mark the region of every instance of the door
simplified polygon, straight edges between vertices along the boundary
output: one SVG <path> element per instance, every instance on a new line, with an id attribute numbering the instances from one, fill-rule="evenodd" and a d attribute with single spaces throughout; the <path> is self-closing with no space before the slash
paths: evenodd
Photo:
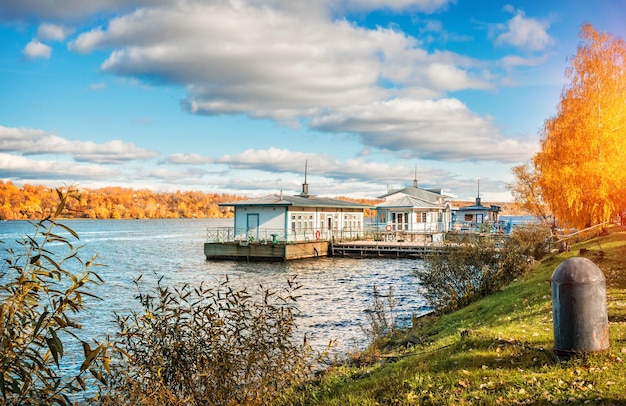
<path id="1" fill-rule="evenodd" d="M 249 241 L 258 241 L 259 237 L 259 214 L 247 214 L 247 237 Z"/>

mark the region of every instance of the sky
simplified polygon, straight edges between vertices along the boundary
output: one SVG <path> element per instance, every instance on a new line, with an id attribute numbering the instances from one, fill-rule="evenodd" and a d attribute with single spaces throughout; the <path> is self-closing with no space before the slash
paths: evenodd
<path id="1" fill-rule="evenodd" d="M 556 114 L 562 88 L 568 83 L 565 74 L 569 59 L 575 55 L 583 22 L 622 38 L 626 35 L 626 0 L 553 0 L 549 1 L 429 0 L 0 0 L 0 180 L 23 184 L 93 188 L 112 186 L 160 191 L 189 190 L 256 197 L 279 192 L 298 194 L 305 175 L 311 194 L 332 197 L 376 198 L 391 189 L 412 185 L 416 177 L 422 188 L 440 188 L 453 199 L 473 200 L 479 192 L 484 201 L 511 201 L 506 185 L 514 180 L 510 168 L 528 160 L 539 150 L 543 121 Z"/>

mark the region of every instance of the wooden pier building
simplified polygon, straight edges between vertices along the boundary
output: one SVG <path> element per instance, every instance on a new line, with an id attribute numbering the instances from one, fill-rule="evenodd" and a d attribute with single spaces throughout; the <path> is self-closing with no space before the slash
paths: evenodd
<path id="1" fill-rule="evenodd" d="M 328 255 L 329 241 L 336 239 L 360 239 L 364 229 L 364 210 L 372 206 L 343 200 L 319 197 L 309 194 L 306 178 L 301 193 L 293 196 L 272 195 L 251 199 L 220 204 L 220 206 L 234 207 L 234 227 L 224 227 L 207 231 L 207 239 L 204 246 L 206 259 L 234 259 L 264 261 L 278 261 L 316 257 Z"/>

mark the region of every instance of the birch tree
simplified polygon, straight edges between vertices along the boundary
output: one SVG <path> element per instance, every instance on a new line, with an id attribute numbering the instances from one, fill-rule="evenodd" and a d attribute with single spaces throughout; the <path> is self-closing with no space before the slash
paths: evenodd
<path id="1" fill-rule="evenodd" d="M 580 32 L 581 42 L 578 47 L 577 53 L 566 72 L 566 76 L 570 83 L 564 87 L 556 115 L 546 120 L 542 136 L 542 148 L 533 159 L 543 197 L 547 200 L 561 224 L 581 228 L 607 221 L 616 213 L 626 207 L 626 57 L 626 46 L 622 38 L 614 38 L 611 34 L 598 32 L 589 24 L 584 24 Z"/>

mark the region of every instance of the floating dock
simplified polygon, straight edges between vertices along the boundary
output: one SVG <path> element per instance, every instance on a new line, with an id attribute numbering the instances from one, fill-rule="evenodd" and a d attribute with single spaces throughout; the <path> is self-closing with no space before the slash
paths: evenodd
<path id="1" fill-rule="evenodd" d="M 281 261 L 330 256 L 335 257 L 358 258 L 409 258 L 422 259 L 426 255 L 440 249 L 441 245 L 434 243 L 427 244 L 412 242 L 392 242 L 358 241 L 340 242 L 317 241 L 313 242 L 283 243 L 238 243 L 234 242 L 218 243 L 205 243 L 204 248 L 205 257 L 209 260 L 236 260 L 259 261 Z"/>
<path id="2" fill-rule="evenodd" d="M 348 242 L 331 243 L 329 249 L 329 255 L 337 257 L 366 258 L 411 258 L 422 259 L 426 255 L 440 249 L 441 244 L 432 243 L 428 244 L 409 242 L 393 242 L 371 241 L 352 241 Z"/>
<path id="3" fill-rule="evenodd" d="M 259 261 L 283 261 L 317 257 L 329 255 L 329 243 L 326 241 L 314 241 L 310 242 L 285 243 L 283 242 L 238 242 L 204 243 L 204 252 L 207 260 L 236 260 Z"/>

